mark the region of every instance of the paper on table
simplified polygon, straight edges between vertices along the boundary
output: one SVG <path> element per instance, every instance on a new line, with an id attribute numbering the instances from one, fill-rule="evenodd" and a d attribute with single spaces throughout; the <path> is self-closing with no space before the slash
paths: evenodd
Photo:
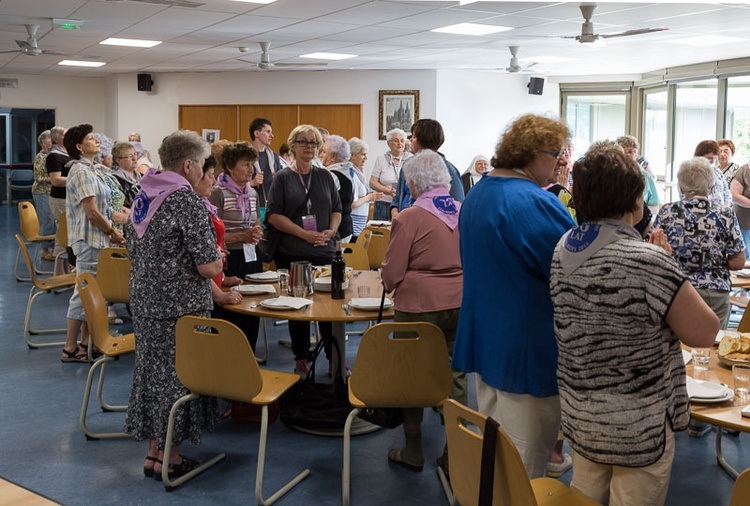
<path id="1" fill-rule="evenodd" d="M 312 304 L 312 300 L 304 298 L 299 297 L 279 296 L 272 303 L 266 302 L 269 300 L 263 301 L 267 303 L 266 304 L 274 306 L 286 306 L 291 307 L 295 309 L 299 309 L 305 306 Z"/>
<path id="2" fill-rule="evenodd" d="M 750 277 L 750 268 L 744 268 L 744 269 L 737 271 L 736 270 L 733 274 L 736 276 L 746 278 Z"/>
<path id="3" fill-rule="evenodd" d="M 717 383 L 706 381 L 696 380 L 687 375 L 686 380 L 687 393 L 689 398 L 712 399 L 720 398 L 726 395 L 727 391 L 723 385 Z"/>
<path id="4" fill-rule="evenodd" d="M 276 290 L 274 286 L 265 284 L 248 284 L 244 285 L 238 285 L 231 288 L 231 290 L 236 291 L 242 294 L 247 294 L 247 295 L 267 293 L 272 294 L 276 293 Z"/>
<path id="5" fill-rule="evenodd" d="M 267 280 L 277 279 L 279 274 L 275 271 L 265 271 L 263 272 L 255 273 L 247 275 L 246 278 L 254 279 Z"/>

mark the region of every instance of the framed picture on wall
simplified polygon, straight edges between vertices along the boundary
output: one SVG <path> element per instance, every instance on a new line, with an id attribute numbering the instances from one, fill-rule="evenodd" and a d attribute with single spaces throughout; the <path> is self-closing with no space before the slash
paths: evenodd
<path id="1" fill-rule="evenodd" d="M 209 143 L 214 143 L 220 139 L 220 130 L 214 129 L 202 129 L 202 137 Z"/>
<path id="2" fill-rule="evenodd" d="M 379 140 L 385 140 L 387 132 L 394 128 L 400 128 L 408 133 L 412 124 L 419 119 L 419 90 L 379 90 Z"/>

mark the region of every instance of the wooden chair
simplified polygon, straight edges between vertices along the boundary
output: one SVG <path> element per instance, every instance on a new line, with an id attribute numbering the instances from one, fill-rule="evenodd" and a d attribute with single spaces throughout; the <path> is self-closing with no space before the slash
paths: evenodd
<path id="1" fill-rule="evenodd" d="M 73 273 L 54 276 L 43 278 L 37 278 L 36 273 L 32 265 L 32 261 L 26 244 L 18 233 L 15 236 L 19 246 L 19 253 L 23 256 L 28 269 L 31 275 L 32 286 L 30 290 L 25 317 L 23 334 L 24 340 L 29 348 L 33 349 L 41 347 L 58 346 L 64 345 L 66 341 L 50 342 L 31 342 L 30 335 L 58 333 L 64 333 L 68 329 L 64 328 L 31 329 L 31 322 L 33 307 L 35 302 L 41 295 L 46 294 L 55 293 L 59 291 L 72 288 L 75 284 L 75 279 L 76 275 Z"/>
<path id="2" fill-rule="evenodd" d="M 370 270 L 370 261 L 366 249 L 357 243 L 342 243 L 343 256 L 346 262 L 347 267 L 350 267 L 356 270 Z"/>
<path id="3" fill-rule="evenodd" d="M 106 302 L 96 278 L 90 273 L 82 273 L 76 280 L 77 287 L 86 316 L 91 342 L 101 351 L 102 355 L 93 364 L 88 373 L 80 415 L 80 425 L 87 439 L 101 439 L 124 438 L 131 436 L 123 432 L 101 433 L 93 432 L 87 425 L 86 421 L 89 401 L 95 374 L 99 370 L 99 376 L 97 388 L 97 397 L 99 404 L 103 411 L 123 411 L 127 410 L 127 405 L 110 405 L 103 401 L 102 394 L 106 365 L 121 356 L 135 351 L 135 339 L 133 333 L 116 337 L 112 336 L 109 330 Z"/>
<path id="4" fill-rule="evenodd" d="M 55 240 L 55 235 L 39 235 L 40 226 L 37 214 L 33 204 L 27 201 L 18 202 L 18 208 L 20 223 L 20 231 L 24 241 L 26 244 L 30 243 L 35 244 L 35 249 L 32 262 L 29 271 L 38 274 L 52 274 L 52 271 L 42 270 L 37 266 L 36 261 L 39 256 L 41 243 Z M 14 275 L 18 281 L 31 281 L 31 277 L 22 277 L 18 271 L 20 261 L 21 251 L 19 246 L 14 266 Z"/>
<path id="5" fill-rule="evenodd" d="M 203 395 L 220 397 L 234 401 L 251 403 L 262 406 L 262 412 L 255 491 L 256 500 L 259 505 L 270 505 L 309 475 L 309 469 L 304 470 L 270 497 L 263 500 L 262 489 L 268 427 L 268 405 L 274 402 L 300 379 L 298 375 L 263 369 L 259 369 L 251 348 L 243 332 L 236 326 L 224 320 L 185 316 L 178 321 L 176 329 L 176 354 L 175 365 L 178 378 L 191 392 L 176 401 L 170 411 L 163 461 L 169 462 L 176 414 L 182 405 Z M 174 480 L 169 479 L 167 465 L 163 466 L 162 479 L 167 491 L 171 490 L 225 458 L 223 453 L 214 457 L 186 475 Z M 211 328 L 217 333 L 209 333 Z"/>
<path id="6" fill-rule="evenodd" d="M 597 503 L 558 480 L 544 477 L 530 480 L 517 449 L 502 428 L 498 428 L 494 473 L 494 483 L 492 503 L 495 506 L 536 505 L 574 505 L 593 506 Z M 486 416 L 453 400 L 448 400 L 443 407 L 449 454 L 450 482 L 457 502 L 465 505 L 478 504 L 483 441 Z"/>
<path id="7" fill-rule="evenodd" d="M 368 222 L 372 220 L 373 220 L 375 205 L 374 201 L 372 202 L 370 202 L 368 208 L 368 213 L 367 220 Z"/>
<path id="8" fill-rule="evenodd" d="M 97 271 L 96 277 L 105 300 L 110 303 L 124 303 L 126 304 L 130 302 L 129 284 L 130 268 L 131 266 L 129 252 L 124 248 L 109 247 L 102 250 L 98 256 Z"/>
<path id="9" fill-rule="evenodd" d="M 750 312 L 746 309 L 743 313 L 742 317 L 738 325 L 737 330 L 739 332 L 750 332 Z"/>
<path id="10" fill-rule="evenodd" d="M 352 421 L 363 408 L 391 407 L 408 408 L 440 406 L 447 398 L 452 387 L 452 375 L 450 367 L 450 360 L 444 335 L 437 326 L 425 322 L 391 323 L 377 324 L 366 330 L 363 334 L 348 383 L 349 401 L 353 407 L 346 421 L 344 429 L 344 447 L 342 479 L 342 501 L 345 506 L 350 504 L 350 465 L 351 449 L 350 445 Z M 412 332 L 416 337 L 390 338 L 392 332 Z"/>
<path id="11" fill-rule="evenodd" d="M 68 241 L 68 234 L 66 216 L 66 212 L 61 213 L 57 227 L 56 240 L 62 249 L 55 256 L 55 267 L 57 268 L 60 258 L 64 256 L 67 260 L 67 252 L 66 248 L 69 246 Z"/>
<path id="12" fill-rule="evenodd" d="M 750 502 L 750 467 L 740 474 L 740 475 L 737 479 L 733 488 L 729 506 L 747 506 Z"/>
<path id="13" fill-rule="evenodd" d="M 366 249 L 369 257 L 371 269 L 376 269 L 380 268 L 390 241 L 390 229 L 383 227 L 368 228 L 365 230 L 370 230 L 371 234 L 369 243 Z"/>

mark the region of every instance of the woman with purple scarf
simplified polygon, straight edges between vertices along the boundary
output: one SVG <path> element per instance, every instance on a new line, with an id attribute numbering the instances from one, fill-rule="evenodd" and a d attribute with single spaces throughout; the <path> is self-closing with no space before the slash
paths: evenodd
<path id="1" fill-rule="evenodd" d="M 263 235 L 259 219 L 259 201 L 257 192 L 250 185 L 254 171 L 253 165 L 258 157 L 257 151 L 247 142 L 238 142 L 225 146 L 219 157 L 223 172 L 218 176 L 216 185 L 209 196 L 209 201 L 217 208 L 217 216 L 226 226 L 225 242 L 228 253 L 224 270 L 226 276 L 236 276 L 244 280 L 245 275 L 261 272 L 263 268 L 257 249 L 257 245 Z M 242 329 L 254 350 L 256 344 L 259 326 L 259 318 L 224 310 L 217 305 L 214 309 L 214 316 L 233 322 Z"/>
<path id="2" fill-rule="evenodd" d="M 202 429 L 214 427 L 218 419 L 217 404 L 214 398 L 202 397 L 183 406 L 177 415 L 169 463 L 162 463 L 170 410 L 174 402 L 189 392 L 178 380 L 175 369 L 175 329 L 178 319 L 184 315 L 209 316 L 212 306 L 210 280 L 221 272 L 223 255 L 216 245 L 216 236 L 204 202 L 192 189 L 203 177 L 203 165 L 210 152 L 208 144 L 196 133 L 189 131 L 178 131 L 165 138 L 159 150 L 163 173 L 151 168 L 141 181 L 141 189 L 134 200 L 131 219 L 125 226 L 126 243 L 131 259 L 130 287 L 133 324 L 136 340 L 136 354 L 133 379 L 124 430 L 138 440 L 149 440 L 149 447 L 143 470 L 145 475 L 161 479 L 163 464 L 169 466 L 168 473 L 171 478 L 182 476 L 200 464 L 182 455 L 179 446 L 186 439 L 199 444 Z"/>
<path id="3" fill-rule="evenodd" d="M 424 150 L 405 162 L 402 170 L 412 195 L 417 198 L 414 204 L 397 215 L 392 223 L 391 239 L 382 264 L 382 277 L 386 290 L 395 290 L 395 320 L 400 323 L 417 321 L 433 323 L 444 332 L 449 353 L 452 354 L 463 290 L 463 272 L 460 260 L 458 218 L 461 204 L 449 195 L 451 177 L 441 156 L 431 150 Z M 414 471 L 421 471 L 424 463 L 421 434 L 422 409 L 404 409 L 404 430 L 407 446 L 390 450 L 388 460 Z M 454 380 L 450 397 L 465 405 L 467 401 L 467 382 L 465 374 L 454 370 Z M 447 445 L 438 463 L 447 473 Z"/>

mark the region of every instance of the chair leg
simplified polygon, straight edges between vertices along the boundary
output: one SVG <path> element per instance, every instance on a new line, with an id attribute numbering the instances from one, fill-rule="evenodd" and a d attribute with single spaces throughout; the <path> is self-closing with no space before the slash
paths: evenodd
<path id="1" fill-rule="evenodd" d="M 102 411 L 107 412 L 123 412 L 127 410 L 128 405 L 111 405 L 105 402 L 102 395 L 104 380 L 106 365 L 106 363 L 115 359 L 113 358 L 109 360 L 102 364 L 97 388 L 97 398 Z"/>
<path id="2" fill-rule="evenodd" d="M 32 342 L 29 337 L 31 335 L 58 333 L 62 333 L 68 330 L 64 328 L 50 329 L 32 329 L 30 324 L 34 302 L 40 296 L 48 292 L 39 290 L 34 286 L 32 286 L 29 295 L 25 317 L 23 334 L 25 342 L 30 349 L 34 349 L 43 347 L 60 346 L 64 345 L 65 341 L 38 343 L 40 342 Z"/>
<path id="3" fill-rule="evenodd" d="M 195 394 L 188 394 L 176 400 L 170 411 L 163 459 L 162 474 L 162 479 L 166 491 L 170 492 L 180 485 L 196 476 L 225 458 L 226 454 L 222 453 L 217 455 L 205 462 L 195 469 L 184 475 L 174 480 L 170 480 L 168 471 L 174 428 L 176 414 L 180 407 L 185 403 L 198 398 L 199 396 Z"/>
<path id="4" fill-rule="evenodd" d="M 256 353 L 256 360 L 259 364 L 264 365 L 266 364 L 269 354 L 268 341 L 266 325 L 266 318 L 260 318 L 260 329 L 262 334 L 264 353 L 261 358 Z M 256 346 L 257 349 L 257 343 Z"/>
<path id="5" fill-rule="evenodd" d="M 49 270 L 44 270 L 37 266 L 37 258 L 41 258 L 40 255 L 40 251 L 41 243 L 37 242 L 35 245 L 34 255 L 32 258 L 34 271 L 38 275 L 54 274 L 54 272 Z"/>
<path id="6" fill-rule="evenodd" d="M 107 433 L 97 433 L 90 430 L 87 425 L 86 421 L 87 413 L 94 375 L 96 374 L 97 369 L 100 369 L 99 384 L 101 389 L 102 380 L 104 373 L 104 365 L 108 362 L 112 362 L 113 357 L 103 356 L 96 361 L 90 368 L 88 373 L 79 421 L 87 440 L 126 438 L 132 437 L 128 434 L 123 432 Z"/>
<path id="7" fill-rule="evenodd" d="M 31 281 L 31 277 L 22 277 L 18 271 L 20 262 L 21 248 L 22 247 L 18 246 L 17 253 L 14 266 L 14 275 L 18 282 L 27 282 Z"/>
<path id="8" fill-rule="evenodd" d="M 448 502 L 450 506 L 457 506 L 458 504 L 454 495 L 449 481 L 442 468 L 443 467 L 438 466 L 436 470 L 441 483 Z"/>
<path id="9" fill-rule="evenodd" d="M 304 470 L 267 499 L 263 500 L 262 489 L 267 438 L 268 426 L 268 406 L 263 404 L 262 409 L 261 430 L 259 444 L 258 459 L 256 475 L 256 481 L 255 494 L 258 505 L 265 506 L 269 506 L 285 494 L 304 479 L 308 477 L 310 473 L 309 469 Z"/>
<path id="10" fill-rule="evenodd" d="M 349 506 L 350 502 L 350 474 L 351 444 L 351 428 L 353 420 L 359 414 L 360 410 L 356 408 L 351 411 L 346 420 L 344 428 L 343 441 L 343 453 L 342 486 L 342 502 L 343 506 Z"/>

